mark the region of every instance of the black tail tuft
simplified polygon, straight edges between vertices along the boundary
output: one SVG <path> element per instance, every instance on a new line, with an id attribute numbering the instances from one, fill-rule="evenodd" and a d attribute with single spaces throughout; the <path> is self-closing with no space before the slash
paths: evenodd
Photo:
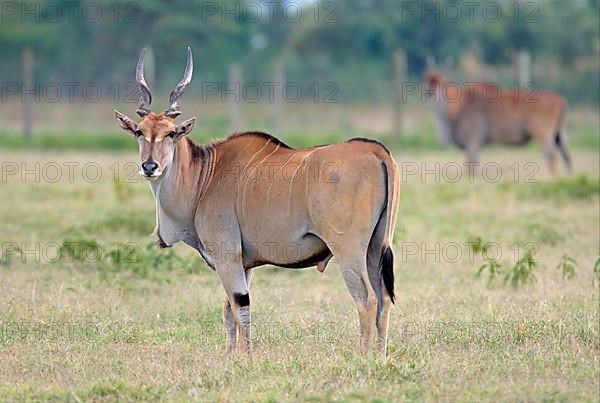
<path id="1" fill-rule="evenodd" d="M 381 272 L 384 285 L 387 291 L 390 296 L 392 303 L 395 303 L 394 284 L 394 276 L 393 265 L 394 257 L 393 252 L 390 246 L 385 246 L 381 256 L 380 267 Z"/>

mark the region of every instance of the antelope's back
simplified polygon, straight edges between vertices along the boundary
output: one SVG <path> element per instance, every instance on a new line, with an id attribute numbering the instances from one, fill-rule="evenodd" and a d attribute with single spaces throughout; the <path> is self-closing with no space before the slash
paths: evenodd
<path id="1" fill-rule="evenodd" d="M 283 231 L 305 231 L 307 223 L 318 221 L 335 222 L 341 232 L 350 225 L 355 215 L 379 215 L 386 202 L 388 175 L 398 176 L 397 166 L 386 148 L 378 142 L 365 139 L 356 139 L 342 143 L 295 150 L 274 138 L 264 134 L 251 133 L 243 135 L 237 135 L 217 146 L 220 157 L 220 170 L 230 177 L 237 175 L 239 179 L 236 184 L 230 183 L 224 185 L 235 203 L 241 225 L 254 232 L 251 236 L 260 237 L 260 231 L 281 231 L 279 223 L 287 223 Z"/>
<path id="2" fill-rule="evenodd" d="M 485 119 L 486 129 L 491 141 L 517 144 L 524 143 L 531 139 L 555 134 L 562 124 L 567 105 L 566 100 L 558 94 L 551 92 L 534 92 L 526 90 L 493 89 L 489 86 L 480 85 L 471 87 L 459 104 L 455 105 L 455 118 L 460 124 L 461 119 L 467 122 L 472 121 L 474 115 Z"/>

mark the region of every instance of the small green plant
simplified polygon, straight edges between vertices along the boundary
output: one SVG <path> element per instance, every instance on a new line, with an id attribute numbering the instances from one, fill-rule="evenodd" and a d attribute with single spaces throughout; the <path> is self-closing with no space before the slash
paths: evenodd
<path id="1" fill-rule="evenodd" d="M 471 247 L 471 249 L 474 255 L 481 255 L 483 261 L 478 270 L 475 276 L 479 278 L 487 271 L 488 275 L 487 287 L 491 286 L 496 277 L 501 271 L 501 266 L 498 260 L 494 259 L 489 259 L 486 255 L 487 250 L 489 244 L 484 243 L 481 236 L 477 236 L 470 238 L 467 242 Z"/>
<path id="2" fill-rule="evenodd" d="M 533 257 L 534 250 L 530 248 L 526 250 L 525 255 L 517 261 L 511 270 L 505 273 L 504 280 L 504 284 L 510 283 L 513 288 L 517 288 L 521 285 L 537 281 L 533 270 L 537 265 L 537 261 Z"/>
<path id="3" fill-rule="evenodd" d="M 480 235 L 469 239 L 467 243 L 469 244 L 474 255 L 480 255 L 482 259 L 482 263 L 479 268 L 475 276 L 479 278 L 487 271 L 488 275 L 487 286 L 490 287 L 496 278 L 498 274 L 502 273 L 501 263 L 496 259 L 491 259 L 487 257 L 487 253 L 490 243 L 485 243 Z"/>
<path id="4" fill-rule="evenodd" d="M 563 254 L 556 268 L 561 271 L 563 278 L 568 280 L 574 278 L 576 275 L 576 271 L 577 263 L 575 259 L 567 254 Z"/>
<path id="5" fill-rule="evenodd" d="M 95 240 L 82 237 L 66 237 L 60 246 L 60 256 L 61 258 L 71 262 L 80 262 L 91 261 L 98 258 L 101 254 L 102 248 Z"/>
<path id="6" fill-rule="evenodd" d="M 478 278 L 487 270 L 489 274 L 487 285 L 490 286 L 498 274 L 502 272 L 500 263 L 494 259 L 484 259 L 484 261 L 478 270 L 476 274 Z"/>
<path id="7" fill-rule="evenodd" d="M 110 274 L 126 272 L 134 273 L 142 277 L 147 277 L 152 270 L 171 271 L 181 269 L 189 271 L 191 263 L 183 259 L 172 249 L 160 249 L 152 241 L 142 247 L 132 242 L 113 242 L 109 244 L 100 243 L 93 239 L 75 230 L 67 235 L 60 246 L 60 258 L 71 263 L 86 263 L 94 265 L 99 271 L 101 278 L 105 279 L 110 278 Z"/>
<path id="8" fill-rule="evenodd" d="M 481 236 L 477 236 L 468 240 L 467 243 L 471 245 L 472 252 L 477 255 L 486 252 L 487 248 L 485 244 L 484 244 Z"/>
<path id="9" fill-rule="evenodd" d="M 103 254 L 102 258 L 98 263 L 98 267 L 101 272 L 122 270 L 127 268 L 129 264 L 134 264 L 138 262 L 136 255 L 137 247 L 135 244 L 116 244 Z"/>
<path id="10" fill-rule="evenodd" d="M 113 273 L 126 271 L 130 271 L 146 278 L 151 270 L 161 270 L 172 271 L 178 269 L 185 269 L 188 263 L 182 258 L 172 249 L 164 250 L 157 247 L 154 242 L 150 242 L 142 248 L 138 248 L 136 244 L 119 244 L 103 254 L 102 259 L 97 263 L 102 277 L 106 278 L 108 273 Z"/>
<path id="11" fill-rule="evenodd" d="M 476 275 L 479 279 L 484 273 L 488 273 L 488 278 L 487 285 L 490 286 L 499 275 L 504 274 L 504 282 L 505 285 L 510 283 L 515 289 L 522 285 L 536 281 L 534 269 L 537 265 L 537 261 L 533 257 L 535 250 L 534 248 L 527 248 L 523 257 L 517 261 L 513 267 L 507 271 L 503 270 L 501 263 L 496 259 L 487 258 L 487 250 L 492 243 L 484 243 L 481 237 L 477 236 L 469 241 L 474 255 L 480 255 L 482 259 L 482 263 L 478 269 Z"/>

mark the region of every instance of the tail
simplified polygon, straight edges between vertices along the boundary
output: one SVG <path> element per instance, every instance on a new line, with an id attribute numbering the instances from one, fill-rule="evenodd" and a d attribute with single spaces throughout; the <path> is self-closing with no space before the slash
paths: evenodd
<path id="1" fill-rule="evenodd" d="M 571 160 L 566 144 L 566 134 L 564 128 L 561 128 L 556 134 L 555 138 L 555 142 L 560 152 L 561 156 L 568 171 L 572 173 L 572 165 Z"/>
<path id="2" fill-rule="evenodd" d="M 393 269 L 394 257 L 393 252 L 390 246 L 384 246 L 381 257 L 380 266 L 381 271 L 382 275 L 382 280 L 386 290 L 389 295 L 391 299 L 392 303 L 395 303 L 394 284 L 394 273 Z"/>
<path id="3" fill-rule="evenodd" d="M 555 137 L 555 143 L 559 150 L 564 163 L 568 171 L 572 173 L 572 165 L 570 156 L 567 147 L 565 121 L 566 114 L 567 108 L 567 103 L 565 99 L 559 118 L 556 132 Z"/>
<path id="4" fill-rule="evenodd" d="M 398 210 L 399 186 L 400 186 L 399 179 L 398 168 L 396 163 L 389 153 L 389 159 L 386 158 L 383 163 L 387 182 L 387 195 L 385 216 L 386 222 L 385 234 L 380 261 L 380 267 L 383 284 L 393 303 L 395 302 L 394 285 L 394 256 L 392 248 L 394 231 Z"/>

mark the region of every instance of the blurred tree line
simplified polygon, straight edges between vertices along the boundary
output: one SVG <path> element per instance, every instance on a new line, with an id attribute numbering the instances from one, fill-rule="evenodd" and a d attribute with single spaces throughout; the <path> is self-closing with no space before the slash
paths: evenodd
<path id="1" fill-rule="evenodd" d="M 228 64 L 238 61 L 243 67 L 243 80 L 263 82 L 273 80 L 273 65 L 278 58 L 284 58 L 287 79 L 307 88 L 313 83 L 335 82 L 339 87 L 338 100 L 366 101 L 391 98 L 392 54 L 397 48 L 406 51 L 408 78 L 415 81 L 421 81 L 427 55 L 433 55 L 439 60 L 451 55 L 458 61 L 465 54 L 473 54 L 487 66 L 509 65 L 519 49 L 531 51 L 534 67 L 533 80 L 543 88 L 561 91 L 573 102 L 599 104 L 599 0 L 474 1 L 446 0 L 322 0 L 318 2 L 311 0 L 150 0 L 130 2 L 107 0 L 79 1 L 65 0 L 2 2 L 0 32 L 1 73 L 3 82 L 20 80 L 20 54 L 25 47 L 33 48 L 36 60 L 35 75 L 37 82 L 97 82 L 105 89 L 117 82 L 132 81 L 135 63 L 142 47 L 150 45 L 155 53 L 157 82 L 149 83 L 155 92 L 167 92 L 179 80 L 185 64 L 185 46 L 192 46 L 195 58 L 195 79 L 191 91 L 201 93 L 201 82 L 227 83 Z"/>

